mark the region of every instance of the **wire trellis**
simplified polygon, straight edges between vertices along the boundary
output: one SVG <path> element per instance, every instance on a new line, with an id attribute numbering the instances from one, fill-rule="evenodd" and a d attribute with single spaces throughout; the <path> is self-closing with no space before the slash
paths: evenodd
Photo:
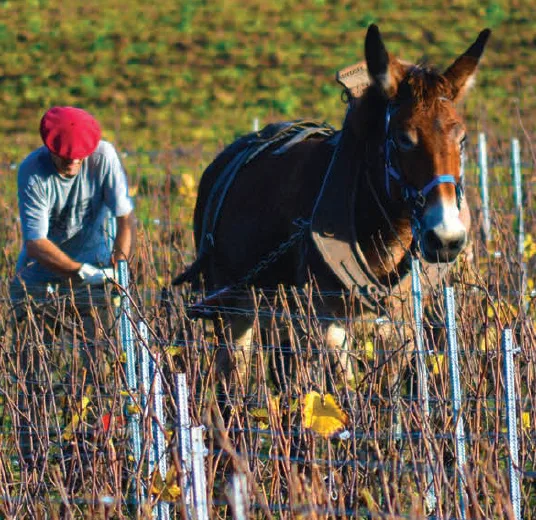
<path id="1" fill-rule="evenodd" d="M 411 302 L 394 316 L 346 316 L 341 322 L 352 344 L 349 356 L 353 377 L 338 370 L 347 347 L 328 348 L 323 331 L 340 320 L 323 312 L 308 314 L 296 302 L 296 292 L 238 290 L 233 295 L 233 305 L 218 306 L 218 313 L 252 319 L 255 325 L 250 348 L 208 322 L 188 314 L 205 297 L 186 287 L 163 296 L 162 289 L 194 254 L 189 240 L 159 232 L 182 225 L 168 214 L 156 215 L 141 223 L 137 256 L 131 266 L 130 282 L 116 288 L 119 295 L 128 284 L 130 309 L 110 306 L 107 324 L 103 311 L 94 316 L 99 333 L 89 341 L 82 332 L 84 317 L 76 313 L 77 306 L 86 307 L 91 300 L 78 294 L 76 304 L 61 298 L 53 303 L 54 330 L 50 330 L 50 317 L 29 309 L 23 322 L 15 319 L 5 283 L 0 285 L 0 327 L 3 332 L 0 357 L 0 514 L 7 518 L 41 515 L 44 510 L 60 517 L 73 516 L 185 518 L 208 510 L 213 518 L 241 517 L 228 485 L 238 474 L 248 492 L 248 517 L 379 518 L 463 518 L 463 506 L 485 518 L 520 515 L 526 519 L 536 518 L 535 470 L 536 466 L 535 321 L 534 256 L 521 251 L 508 204 L 494 205 L 494 195 L 511 187 L 507 182 L 490 182 L 491 242 L 486 250 L 476 231 L 472 237 L 476 261 L 454 267 L 450 280 L 455 290 L 460 389 L 458 413 L 463 416 L 467 463 L 463 478 L 464 506 L 459 501 L 456 464 L 456 428 L 446 336 L 446 309 L 441 294 L 422 281 L 423 306 L 422 342 L 416 340 L 417 327 Z M 304 397 L 314 392 L 331 397 L 349 418 L 342 428 L 329 437 L 318 432 L 307 422 Z M 16 218 L 0 211 L 6 243 L 3 261 L 8 273 L 14 272 L 14 254 L 20 246 Z M 194 472 L 187 441 L 199 426 L 196 434 L 197 472 L 204 468 L 207 496 L 186 493 Z M 132 329 L 130 356 L 155 365 L 143 378 L 143 368 L 127 369 L 120 326 Z M 511 330 L 512 342 L 519 350 L 505 377 L 501 341 L 505 330 Z M 246 359 L 244 374 L 233 368 L 226 379 L 219 370 L 225 355 L 231 360 Z M 134 449 L 128 418 L 138 415 L 140 446 Z M 534 234 L 534 208 L 526 207 L 523 231 Z M 429 377 L 419 383 L 418 355 Z M 517 458 L 512 451 L 512 427 L 517 426 Z M 422 387 L 428 390 L 428 413 L 423 414 Z M 477 191 L 476 173 L 470 170 L 468 188 Z M 178 373 L 186 388 L 178 398 Z M 525 179 L 523 186 L 527 193 L 535 182 Z M 321 292 L 318 299 L 342 295 Z M 155 373 L 160 377 L 161 388 L 154 387 Z M 516 412 L 514 424 L 506 405 Z M 495 159 L 488 167 L 502 167 Z"/>

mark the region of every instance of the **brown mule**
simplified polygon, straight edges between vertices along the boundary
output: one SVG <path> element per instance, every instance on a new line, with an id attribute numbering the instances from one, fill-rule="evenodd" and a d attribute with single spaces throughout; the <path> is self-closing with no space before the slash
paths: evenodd
<path id="1" fill-rule="evenodd" d="M 194 218 L 194 227 L 198 258 L 188 271 L 179 276 L 174 283 L 204 279 L 206 289 L 219 291 L 205 301 L 231 329 L 233 342 L 244 350 L 243 362 L 237 361 L 241 373 L 246 368 L 252 334 L 252 315 L 234 312 L 248 307 L 246 285 L 274 289 L 281 285 L 302 287 L 313 278 L 320 291 L 339 293 L 337 298 L 322 298 L 323 309 L 342 316 L 340 292 L 353 293 L 362 309 L 383 309 L 395 291 L 398 296 L 410 288 L 407 275 L 410 256 L 420 250 L 423 260 L 431 265 L 452 262 L 466 246 L 470 223 L 469 211 L 464 197 L 463 158 L 465 126 L 454 105 L 464 96 L 472 82 L 490 32 L 483 30 L 475 42 L 443 72 L 399 61 L 387 52 L 377 26 L 370 25 L 365 40 L 365 54 L 370 84 L 357 99 L 348 92 L 349 104 L 342 131 L 332 133 L 323 127 L 317 132 L 303 125 L 293 132 L 284 126 L 243 137 L 225 149 L 205 171 L 200 183 Z M 339 348 L 344 335 L 331 334 Z"/>

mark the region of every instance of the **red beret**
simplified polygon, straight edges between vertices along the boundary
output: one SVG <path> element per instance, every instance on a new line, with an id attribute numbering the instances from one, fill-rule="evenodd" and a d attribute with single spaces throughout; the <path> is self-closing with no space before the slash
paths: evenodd
<path id="1" fill-rule="evenodd" d="M 53 107 L 47 111 L 41 119 L 40 128 L 40 133 L 45 146 L 53 153 L 63 158 L 70 159 L 81 159 L 91 155 L 96 148 L 101 138 L 101 129 L 99 124 L 96 119 L 84 110 L 72 107 Z"/>

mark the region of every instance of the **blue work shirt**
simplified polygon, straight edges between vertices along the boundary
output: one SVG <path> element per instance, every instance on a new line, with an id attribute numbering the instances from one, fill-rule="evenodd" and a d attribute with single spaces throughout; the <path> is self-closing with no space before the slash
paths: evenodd
<path id="1" fill-rule="evenodd" d="M 21 163 L 18 173 L 18 196 L 22 233 L 24 241 L 47 238 L 73 259 L 81 263 L 109 264 L 110 254 L 104 226 L 107 214 L 117 217 L 128 215 L 133 209 L 133 203 L 129 196 L 126 175 L 113 144 L 101 140 L 95 151 L 82 161 L 79 173 L 70 179 L 60 176 L 55 167 L 49 150 L 44 146 L 34 151 Z M 36 261 L 29 258 L 25 246 L 18 257 L 16 279 L 22 279 L 27 286 L 56 283 L 62 280 L 61 276 L 47 269 Z"/>

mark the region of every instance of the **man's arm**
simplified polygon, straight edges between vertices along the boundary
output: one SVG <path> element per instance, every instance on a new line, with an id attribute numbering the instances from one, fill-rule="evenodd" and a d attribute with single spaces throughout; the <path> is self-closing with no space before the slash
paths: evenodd
<path id="1" fill-rule="evenodd" d="M 128 260 L 133 250 L 133 244 L 135 236 L 134 231 L 135 220 L 133 211 L 127 215 L 116 218 L 117 227 L 116 234 L 116 238 L 114 244 L 112 255 L 112 263 L 114 266 L 118 260 Z"/>
<path id="2" fill-rule="evenodd" d="M 65 253 L 52 242 L 45 237 L 40 239 L 26 241 L 26 249 L 29 257 L 39 262 L 40 264 L 54 272 L 67 277 L 71 277 L 77 274 L 83 264 L 74 260 Z"/>

